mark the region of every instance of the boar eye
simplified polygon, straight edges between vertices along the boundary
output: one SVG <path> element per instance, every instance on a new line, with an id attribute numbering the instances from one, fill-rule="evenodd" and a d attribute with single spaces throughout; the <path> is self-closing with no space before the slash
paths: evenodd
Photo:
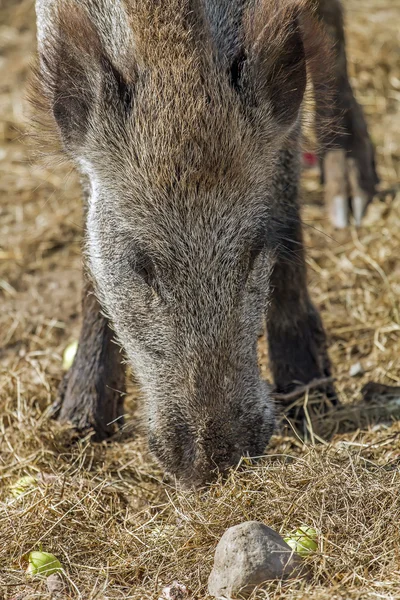
<path id="1" fill-rule="evenodd" d="M 139 275 L 144 281 L 147 285 L 152 286 L 152 277 L 148 268 L 144 266 L 140 267 L 139 266 L 136 270 L 137 275 Z"/>
<path id="2" fill-rule="evenodd" d="M 148 256 L 143 253 L 139 253 L 136 257 L 133 265 L 133 269 L 136 275 L 142 279 L 149 287 L 155 288 L 155 271 L 153 263 L 149 256 Z"/>
<path id="3" fill-rule="evenodd" d="M 245 52 L 242 48 L 236 56 L 231 65 L 229 74 L 230 78 L 230 82 L 235 91 L 239 91 L 240 90 L 242 75 L 243 68 L 246 60 L 246 56 Z"/>
<path id="4" fill-rule="evenodd" d="M 249 258 L 249 272 L 251 272 L 254 266 L 254 264 L 257 258 L 258 257 L 265 246 L 265 241 L 263 237 L 260 237 L 252 247 L 250 251 Z"/>

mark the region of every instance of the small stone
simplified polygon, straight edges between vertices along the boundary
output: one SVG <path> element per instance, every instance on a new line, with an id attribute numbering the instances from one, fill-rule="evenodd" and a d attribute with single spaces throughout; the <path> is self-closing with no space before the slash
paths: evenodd
<path id="1" fill-rule="evenodd" d="M 159 600 L 190 600 L 189 595 L 189 591 L 186 586 L 174 580 L 171 585 L 167 586 L 162 590 L 162 594 Z"/>
<path id="2" fill-rule="evenodd" d="M 364 373 L 364 369 L 361 363 L 359 362 L 352 364 L 349 371 L 349 376 L 352 377 L 362 376 Z"/>
<path id="3" fill-rule="evenodd" d="M 65 586 L 62 578 L 59 573 L 55 573 L 50 575 L 46 578 L 46 583 L 48 591 L 52 600 L 65 600 Z"/>
<path id="4" fill-rule="evenodd" d="M 239 597 L 248 597 L 256 587 L 267 581 L 287 578 L 294 575 L 295 569 L 301 565 L 301 559 L 292 550 L 279 534 L 262 523 L 254 521 L 250 521 L 230 528 L 224 533 L 217 546 L 214 559 L 214 566 L 208 581 L 208 590 L 211 596 L 230 600 Z"/>

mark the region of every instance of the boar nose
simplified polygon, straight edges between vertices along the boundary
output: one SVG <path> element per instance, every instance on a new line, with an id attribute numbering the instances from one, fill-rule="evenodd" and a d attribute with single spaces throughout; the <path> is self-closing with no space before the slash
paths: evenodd
<path id="1" fill-rule="evenodd" d="M 216 461 L 217 469 L 221 474 L 226 474 L 232 467 L 236 467 L 240 463 L 241 455 L 236 449 L 231 453 L 223 453 L 217 457 Z"/>
<path id="2" fill-rule="evenodd" d="M 236 446 L 228 450 L 227 448 L 213 449 L 211 448 L 209 452 L 203 448 L 198 452 L 194 467 L 192 483 L 195 487 L 200 487 L 215 482 L 218 477 L 226 477 L 230 469 L 237 466 L 240 462 L 242 454 Z"/>

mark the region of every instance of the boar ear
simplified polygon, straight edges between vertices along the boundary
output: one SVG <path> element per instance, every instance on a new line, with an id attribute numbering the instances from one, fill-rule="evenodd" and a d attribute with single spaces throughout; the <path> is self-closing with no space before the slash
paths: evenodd
<path id="1" fill-rule="evenodd" d="M 76 151 L 83 143 L 93 121 L 92 116 L 102 102 L 107 102 L 116 110 L 128 110 L 131 99 L 130 87 L 121 71 L 115 65 L 118 61 L 118 57 L 113 56 L 112 44 L 118 40 L 110 40 L 111 51 L 102 37 L 104 33 L 101 22 L 97 23 L 90 10 L 90 3 L 78 2 L 71 0 L 37 0 L 38 36 L 38 64 L 34 80 L 31 97 L 36 108 L 44 115 L 51 116 L 61 138 L 64 148 L 68 151 Z M 108 36 L 113 37 L 112 24 Z M 100 4 L 104 3 L 108 0 L 101 0 Z"/>
<path id="2" fill-rule="evenodd" d="M 282 127 L 289 127 L 297 118 L 307 83 L 306 58 L 300 23 L 301 9 L 297 2 L 285 0 L 257 0 L 252 10 L 245 15 L 245 33 L 244 44 L 239 62 L 233 66 L 236 74 L 237 85 L 242 89 L 247 104 L 266 109 L 276 123 Z"/>

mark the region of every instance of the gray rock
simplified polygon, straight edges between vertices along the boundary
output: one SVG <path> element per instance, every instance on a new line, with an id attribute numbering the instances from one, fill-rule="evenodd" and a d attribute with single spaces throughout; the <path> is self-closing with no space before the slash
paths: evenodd
<path id="1" fill-rule="evenodd" d="M 269 580 L 284 579 L 292 575 L 301 562 L 300 556 L 292 554 L 291 547 L 273 530 L 262 523 L 255 521 L 249 521 L 233 527 L 226 530 L 217 546 L 214 559 L 214 566 L 208 581 L 208 591 L 212 597 L 228 599 L 237 598 L 239 593 L 241 597 L 248 597 L 255 587 Z"/>
<path id="2" fill-rule="evenodd" d="M 361 363 L 359 362 L 352 364 L 349 370 L 349 376 L 351 377 L 355 377 L 364 375 L 364 369 Z"/>
<path id="3" fill-rule="evenodd" d="M 51 600 L 67 600 L 66 595 L 65 586 L 61 576 L 59 573 L 55 573 L 50 575 L 46 578 L 46 582 L 49 594 L 50 594 Z"/>

